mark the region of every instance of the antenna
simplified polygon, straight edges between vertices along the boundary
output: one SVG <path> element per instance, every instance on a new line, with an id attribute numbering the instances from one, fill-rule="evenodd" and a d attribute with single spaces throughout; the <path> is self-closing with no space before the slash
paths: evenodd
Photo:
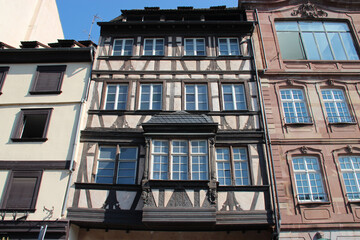
<path id="1" fill-rule="evenodd" d="M 90 30 L 88 36 L 88 40 L 92 39 L 91 38 L 91 36 L 92 28 L 94 24 L 96 19 L 104 20 L 96 14 L 95 14 L 92 21 Z"/>

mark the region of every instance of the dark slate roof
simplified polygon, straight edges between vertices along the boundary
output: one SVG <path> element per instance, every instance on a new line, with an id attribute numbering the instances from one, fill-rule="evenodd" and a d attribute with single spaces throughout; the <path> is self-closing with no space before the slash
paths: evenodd
<path id="1" fill-rule="evenodd" d="M 167 114 L 162 114 L 154 115 L 150 120 L 143 124 L 146 124 L 144 125 L 151 124 L 181 124 L 179 125 L 186 124 L 214 124 L 214 123 L 210 117 L 204 114 L 198 115 L 200 114 L 191 114 L 187 112 L 183 111 L 178 111 L 178 112 Z"/>

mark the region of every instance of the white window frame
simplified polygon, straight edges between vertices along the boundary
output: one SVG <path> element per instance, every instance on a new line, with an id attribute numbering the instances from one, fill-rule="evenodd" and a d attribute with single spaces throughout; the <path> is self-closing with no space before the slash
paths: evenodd
<path id="1" fill-rule="evenodd" d="M 139 104 L 138 109 L 140 110 L 162 110 L 162 103 L 163 93 L 162 84 L 160 83 L 156 83 L 154 84 L 140 84 L 140 89 Z M 149 86 L 150 86 L 149 108 L 147 109 L 142 109 L 141 106 L 141 105 L 143 101 L 143 87 L 148 85 Z M 159 109 L 154 109 L 154 104 L 155 102 L 153 98 L 154 98 L 154 86 L 160 86 L 161 91 L 160 93 L 161 97 L 160 95 L 161 100 L 160 101 L 160 105 Z"/>
<path id="2" fill-rule="evenodd" d="M 349 108 L 346 97 L 345 93 L 342 89 L 338 89 L 334 88 L 335 89 L 321 89 L 322 99 L 324 103 L 327 115 L 327 119 L 329 123 L 354 123 L 354 121 Z M 324 96 L 324 92 L 326 91 L 330 91 L 331 95 L 331 99 L 325 99 Z M 335 112 L 329 112 L 327 109 L 327 105 L 328 105 L 332 103 L 334 110 L 335 108 Z M 336 91 L 341 94 L 343 99 L 337 99 L 336 100 L 334 92 Z M 337 104 L 342 104 L 341 109 Z M 344 116 L 340 116 L 340 112 L 344 114 Z M 343 112 L 342 112 L 338 110 L 343 109 Z M 335 116 L 330 116 L 328 115 L 332 115 L 335 114 Z"/>
<path id="3" fill-rule="evenodd" d="M 280 89 L 280 97 L 282 105 L 283 114 L 285 122 L 286 123 L 311 123 L 311 119 L 309 115 L 308 108 L 304 92 L 302 89 L 295 89 L 297 88 L 291 89 L 288 88 L 284 89 Z M 283 92 L 286 91 L 290 91 L 290 99 L 283 99 Z M 295 93 L 294 91 L 300 91 L 303 99 L 297 99 L 294 97 Z M 294 112 L 286 112 L 286 108 L 284 105 L 286 103 L 290 105 L 290 107 L 286 107 L 291 109 Z M 301 112 L 299 111 L 298 110 L 299 105 L 303 105 L 303 110 L 305 110 Z M 292 113 L 296 116 L 290 117 L 292 116 L 286 116 L 287 114 L 291 114 Z M 305 116 L 300 116 L 303 115 Z"/>
<path id="4" fill-rule="evenodd" d="M 204 38 L 185 38 L 184 41 L 184 55 L 187 56 L 206 56 L 206 43 Z M 187 52 L 187 41 L 190 40 L 191 40 L 194 47 L 193 52 L 191 53 Z M 197 43 L 197 40 L 202 40 L 203 42 L 204 49 L 202 50 L 197 49 L 199 48 L 199 47 Z M 204 53 L 203 55 L 199 54 L 198 51 L 203 51 Z"/>
<path id="5" fill-rule="evenodd" d="M 119 39 L 114 39 L 113 50 L 112 55 L 115 56 L 132 56 L 133 52 L 133 49 L 134 39 L 130 38 L 123 38 Z M 125 47 L 127 46 L 126 43 L 127 41 L 131 41 L 131 50 L 130 54 L 125 54 Z M 122 48 L 118 51 L 115 50 L 115 48 L 116 44 L 117 46 L 117 42 L 119 42 L 122 41 L 120 48 Z M 119 54 L 116 53 L 119 52 Z"/>
<path id="6" fill-rule="evenodd" d="M 342 174 L 343 181 L 345 188 L 346 194 L 349 201 L 359 201 L 360 199 L 360 156 L 340 156 L 339 159 L 340 167 Z M 351 191 L 348 191 L 348 188 L 352 188 Z M 351 183 L 351 180 L 355 182 Z M 354 187 L 356 191 L 352 191 L 354 190 Z M 348 177 L 345 175 L 349 175 Z"/>
<path id="7" fill-rule="evenodd" d="M 137 147 L 129 146 L 100 146 L 99 148 L 97 160 L 97 167 L 95 181 L 96 183 L 107 184 L 136 184 L 137 172 L 138 153 L 138 149 Z M 133 181 L 124 183 L 120 183 L 119 178 L 121 177 L 120 164 L 122 162 L 130 162 L 134 164 L 134 167 L 132 176 L 128 176 L 128 178 L 133 178 Z M 112 175 L 106 175 L 105 177 L 108 177 L 112 179 L 111 183 L 98 182 L 99 172 L 100 169 L 112 169 Z M 121 159 L 121 153 L 122 149 L 136 149 L 135 158 L 131 159 Z M 115 157 L 113 158 L 102 158 L 100 157 L 101 151 L 102 148 L 110 148 L 115 150 Z M 103 162 L 113 162 L 114 166 L 113 168 L 101 168 L 99 164 Z M 99 176 L 104 177 L 104 175 Z"/>
<path id="8" fill-rule="evenodd" d="M 218 50 L 219 56 L 237 56 L 241 55 L 240 47 L 239 43 L 239 39 L 236 37 L 230 37 L 226 38 L 218 38 Z M 237 53 L 233 54 L 232 55 L 230 40 L 231 40 L 234 39 L 237 41 Z M 228 54 L 221 54 L 221 48 L 220 50 L 222 43 L 221 45 L 220 40 L 222 40 L 225 39 L 226 41 L 226 46 Z"/>
<path id="9" fill-rule="evenodd" d="M 206 84 L 186 84 L 185 87 L 185 110 L 194 111 L 205 111 L 209 110 L 208 87 Z M 195 109 L 188 109 L 187 104 L 188 104 L 188 100 L 187 95 L 188 95 L 187 91 L 189 86 L 193 86 L 194 88 L 194 96 L 195 100 L 194 105 L 195 103 Z M 200 105 L 199 98 L 199 87 L 205 87 L 206 92 L 206 109 L 199 109 Z"/>
<path id="10" fill-rule="evenodd" d="M 223 109 L 227 111 L 235 110 L 247 110 L 246 94 L 245 91 L 244 84 L 222 84 L 222 89 L 221 87 L 222 93 L 223 105 Z M 231 86 L 231 90 L 232 90 L 231 94 L 232 100 L 232 109 L 226 109 L 225 98 L 225 94 L 224 87 L 227 86 Z M 243 99 L 237 99 L 237 96 L 235 91 L 235 87 L 237 87 L 239 86 L 242 91 Z M 244 108 L 240 108 L 238 109 L 237 104 L 238 102 L 242 103 L 243 101 L 244 105 Z"/>
<path id="11" fill-rule="evenodd" d="M 320 170 L 320 165 L 319 161 L 317 157 L 309 156 L 302 156 L 298 157 L 292 157 L 292 163 L 294 175 L 295 184 L 296 186 L 297 198 L 299 202 L 327 202 L 327 195 L 325 191 L 325 186 L 321 169 Z M 296 165 L 300 165 L 294 162 L 298 160 L 303 161 L 304 169 L 296 169 Z M 308 192 L 302 193 L 301 189 L 308 188 Z M 314 193 L 314 187 L 315 188 L 320 191 Z M 311 164 L 306 160 L 312 161 Z M 313 184 L 315 179 L 315 185 Z"/>
<path id="12" fill-rule="evenodd" d="M 209 180 L 209 168 L 208 145 L 207 140 L 202 140 L 204 139 L 198 140 L 194 139 L 194 140 L 181 139 L 163 140 L 153 139 L 151 145 L 150 178 L 153 180 L 172 180 L 176 181 L 189 180 Z M 174 156 L 187 156 L 187 179 L 178 179 L 174 177 Z M 161 169 L 160 174 L 160 178 L 154 178 L 154 164 L 155 166 L 154 157 L 156 156 L 162 156 L 167 159 L 166 163 L 167 167 L 166 171 L 167 171 L 166 178 L 161 178 L 161 173 L 166 172 L 160 168 Z M 205 166 L 206 172 L 199 170 L 195 172 L 194 167 L 195 164 L 193 159 L 197 157 L 205 157 Z M 174 142 L 186 142 L 187 149 L 187 153 L 174 153 Z M 191 143 L 200 142 L 205 143 L 205 152 L 195 152 Z M 167 152 L 155 152 L 155 142 L 161 142 L 166 143 L 167 148 Z M 204 179 L 198 179 L 193 175 L 197 173 L 200 174 L 205 172 L 206 178 Z M 200 163 L 199 166 L 204 164 Z"/>
<path id="13" fill-rule="evenodd" d="M 128 84 L 107 84 L 106 89 L 105 101 L 104 108 L 106 110 L 126 110 L 127 106 L 128 90 Z M 109 87 L 113 87 L 111 86 L 116 86 L 115 97 L 114 104 L 114 108 L 107 108 L 108 101 Z M 124 108 L 118 108 L 119 103 L 119 92 L 121 87 L 126 87 L 126 91 L 125 106 Z M 120 101 L 122 104 L 123 102 L 124 101 Z"/>
<path id="14" fill-rule="evenodd" d="M 165 54 L 165 42 L 164 38 L 146 38 L 144 39 L 143 52 L 143 56 L 164 56 Z M 161 40 L 162 42 L 162 50 L 161 54 L 157 54 L 156 51 L 156 42 L 157 40 Z M 152 42 L 152 53 L 150 54 L 146 54 L 146 52 L 145 47 L 147 42 Z"/>
<path id="15" fill-rule="evenodd" d="M 249 167 L 249 160 L 246 147 L 216 147 L 216 160 L 217 178 L 220 186 L 233 185 L 242 186 L 251 184 L 250 174 Z M 226 157 L 226 153 L 219 153 L 218 150 L 227 150 L 228 157 Z M 220 177 L 220 171 L 223 171 L 225 177 Z M 219 164 L 223 164 L 223 169 L 219 169 Z M 224 168 L 226 163 L 228 163 L 228 169 Z M 226 179 L 230 179 L 230 183 L 226 183 Z M 225 172 L 229 172 L 228 177 L 226 176 Z M 239 153 L 238 153 L 233 150 L 239 150 Z M 224 181 L 221 181 L 220 178 L 224 178 Z M 235 166 L 239 164 L 239 169 Z M 235 155 L 239 154 L 239 158 Z M 219 155 L 223 157 L 219 159 Z M 241 158 L 245 156 L 245 160 Z M 239 182 L 236 181 L 240 178 Z"/>

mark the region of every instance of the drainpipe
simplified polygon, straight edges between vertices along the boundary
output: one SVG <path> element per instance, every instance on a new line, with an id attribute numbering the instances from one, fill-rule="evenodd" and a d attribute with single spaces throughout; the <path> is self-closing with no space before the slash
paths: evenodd
<path id="1" fill-rule="evenodd" d="M 91 80 L 91 73 L 93 65 L 93 61 L 92 61 L 90 67 L 90 71 L 89 76 L 87 80 L 86 87 L 83 98 L 81 99 L 79 113 L 77 119 L 77 125 L 75 135 L 75 137 L 72 150 L 72 155 L 70 165 L 68 171 L 69 169 L 69 176 L 66 190 L 64 199 L 61 213 L 61 217 L 63 217 L 65 213 L 71 185 L 73 177 L 73 170 L 75 158 L 77 154 L 79 138 L 80 134 L 80 127 L 84 104 L 88 99 L 89 91 Z M 92 46 L 90 50 L 91 58 L 93 60 L 94 58 L 94 49 Z"/>
<path id="2" fill-rule="evenodd" d="M 263 71 L 264 74 L 265 72 L 268 68 L 266 53 L 265 51 L 263 39 L 261 27 L 259 23 L 258 13 L 257 9 L 255 9 L 256 21 L 256 22 L 258 25 L 259 30 L 258 32 L 260 37 L 260 41 L 261 45 L 262 53 L 264 61 L 265 67 Z"/>
<path id="3" fill-rule="evenodd" d="M 260 79 L 259 79 L 257 67 L 255 59 L 254 50 L 253 40 L 251 37 L 251 43 L 253 58 L 254 65 L 259 99 L 259 106 L 261 114 L 261 118 L 262 124 L 264 128 L 265 141 L 267 160 L 268 164 L 270 168 L 269 174 L 270 186 L 272 190 L 272 202 L 274 210 L 275 230 L 273 239 L 277 239 L 279 238 L 281 223 L 281 218 L 279 210 L 279 206 L 277 186 L 276 181 L 274 168 L 273 157 L 271 146 L 271 140 L 269 136 L 268 129 L 267 120 L 265 110 L 265 106 L 262 94 L 262 89 Z M 259 25 L 258 22 L 255 23 Z"/>

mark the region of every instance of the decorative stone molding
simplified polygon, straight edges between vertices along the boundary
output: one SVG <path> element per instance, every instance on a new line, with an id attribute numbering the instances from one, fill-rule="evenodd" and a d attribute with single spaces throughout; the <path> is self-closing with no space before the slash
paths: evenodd
<path id="1" fill-rule="evenodd" d="M 347 145 L 346 150 L 348 153 L 353 153 L 353 147 L 351 145 Z"/>
<path id="2" fill-rule="evenodd" d="M 322 10 L 317 9 L 317 7 L 313 4 L 309 2 L 301 5 L 300 5 L 298 9 L 293 11 L 291 14 L 293 16 L 301 15 L 301 17 L 308 18 L 328 17 L 328 14 Z"/>
<path id="3" fill-rule="evenodd" d="M 294 85 L 294 80 L 290 79 L 289 79 L 286 81 L 287 85 L 292 86 Z"/>
<path id="4" fill-rule="evenodd" d="M 304 146 L 300 148 L 301 153 L 306 154 L 307 154 L 308 150 L 309 149 L 305 146 Z"/>
<path id="5" fill-rule="evenodd" d="M 329 79 L 327 82 L 327 83 L 329 86 L 333 86 L 334 84 L 334 80 Z"/>

